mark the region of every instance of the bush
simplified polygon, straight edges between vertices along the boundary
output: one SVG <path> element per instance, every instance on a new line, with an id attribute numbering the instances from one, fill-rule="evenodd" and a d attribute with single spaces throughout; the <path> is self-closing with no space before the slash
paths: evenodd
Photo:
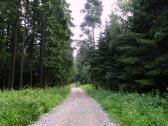
<path id="1" fill-rule="evenodd" d="M 60 104 L 69 92 L 69 87 L 65 87 L 61 88 L 56 87 L 54 88 L 49 88 L 44 90 L 42 89 L 38 89 L 32 90 L 34 89 L 29 89 L 18 91 L 10 91 L 0 92 L 0 106 L 1 104 L 0 111 L 0 126 L 24 126 L 31 123 L 39 118 L 40 115 L 47 112 L 57 105 Z"/>

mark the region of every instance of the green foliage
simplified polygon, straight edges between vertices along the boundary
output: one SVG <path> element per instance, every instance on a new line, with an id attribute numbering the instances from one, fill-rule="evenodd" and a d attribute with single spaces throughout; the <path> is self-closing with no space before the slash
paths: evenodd
<path id="1" fill-rule="evenodd" d="M 38 119 L 40 115 L 49 111 L 54 107 L 62 102 L 69 92 L 69 87 L 61 87 L 63 88 L 57 87 L 53 87 L 55 88 L 41 89 L 27 89 L 19 91 L 10 91 L 0 92 L 0 105 L 1 103 L 0 112 L 0 126 L 25 126 L 29 124 Z"/>
<path id="2" fill-rule="evenodd" d="M 168 124 L 168 108 L 167 110 L 168 101 L 167 97 L 163 98 L 159 96 L 153 96 L 150 94 L 144 94 L 140 95 L 136 93 L 128 93 L 130 94 L 112 92 L 110 91 L 101 89 L 95 90 L 88 85 L 87 86 L 83 86 L 83 89 L 86 89 L 89 94 L 90 95 L 99 102 L 102 106 L 108 113 L 112 120 L 116 121 L 116 123 L 118 123 L 122 126 L 167 126 Z"/>
<path id="3" fill-rule="evenodd" d="M 69 7 L 65 0 L 7 0 L 5 1 L 1 0 L 0 3 L 0 89 L 6 88 L 9 89 L 13 88 L 16 89 L 21 88 L 25 86 L 38 86 L 42 87 L 49 86 L 53 86 L 57 84 L 63 85 L 68 83 L 72 80 L 73 76 L 73 50 L 71 46 L 71 40 L 70 38 L 72 34 L 70 30 L 71 20 L 70 12 Z M 20 80 L 22 83 L 19 84 Z"/>
<path id="4" fill-rule="evenodd" d="M 75 64 L 76 62 L 75 66 L 76 64 L 77 71 L 76 75 L 75 80 L 78 81 L 82 83 L 90 83 L 91 79 L 89 73 L 88 75 L 90 67 L 89 58 L 90 53 L 89 52 L 91 51 L 91 47 L 90 49 L 88 42 L 87 44 L 86 41 L 82 41 L 78 54 L 77 53 Z"/>
<path id="5" fill-rule="evenodd" d="M 89 91 L 93 90 L 93 86 L 90 84 L 85 84 L 79 87 L 83 89 L 83 90 L 88 92 Z"/>
<path id="6" fill-rule="evenodd" d="M 62 1 L 49 1 L 48 4 L 50 11 L 50 15 L 48 18 L 48 28 L 47 26 L 48 31 L 47 42 L 46 41 L 47 48 L 46 53 L 47 51 L 47 56 L 44 61 L 45 65 L 50 72 L 51 72 L 54 79 L 55 80 L 57 80 L 57 83 L 66 84 L 70 82 L 72 80 L 73 76 L 73 57 L 72 53 L 73 51 L 71 47 L 71 42 L 70 40 L 71 32 L 69 28 L 70 18 L 67 14 L 68 8 L 67 10 L 67 5 L 64 0 L 63 4 Z M 59 12 L 59 16 L 57 13 L 55 12 Z"/>
<path id="7" fill-rule="evenodd" d="M 101 18 L 103 8 L 102 7 L 102 2 L 99 0 L 87 0 L 86 4 L 85 5 L 85 9 L 83 9 L 83 13 L 87 14 L 85 16 L 85 22 L 81 24 L 81 27 L 86 27 L 84 26 L 90 27 L 94 27 L 94 29 L 97 25 L 101 24 L 101 20 L 100 16 Z"/>
<path id="8" fill-rule="evenodd" d="M 167 25 L 168 13 L 167 9 L 168 3 L 164 1 L 154 0 L 156 1 L 145 0 L 147 1 L 139 0 L 135 0 L 128 1 L 120 0 L 119 3 L 121 11 L 126 17 L 120 16 L 113 12 L 111 16 L 111 23 L 107 24 L 104 33 L 101 33 L 98 47 L 92 54 L 92 62 L 90 67 L 90 71 L 94 84 L 104 88 L 108 88 L 114 90 L 124 89 L 125 90 L 144 92 L 150 91 L 153 89 L 158 89 L 162 92 L 166 91 L 168 80 L 167 82 L 168 75 L 167 71 L 168 71 L 167 57 L 168 47 L 168 31 L 167 33 L 168 28 Z"/>
<path id="9" fill-rule="evenodd" d="M 83 32 L 82 36 L 85 35 L 88 37 L 84 40 L 80 41 L 80 48 L 76 60 L 77 58 L 77 66 L 78 72 L 76 78 L 76 80 L 81 82 L 84 83 L 90 83 L 92 79 L 93 82 L 92 76 L 91 78 L 90 71 L 91 73 L 90 67 L 93 62 L 94 54 L 95 54 L 94 51 L 96 47 L 95 36 L 95 31 L 101 24 L 101 17 L 103 9 L 102 5 L 102 1 L 100 0 L 87 0 L 85 4 L 85 8 L 81 11 L 84 13 L 84 21 L 81 25 L 81 29 Z"/>

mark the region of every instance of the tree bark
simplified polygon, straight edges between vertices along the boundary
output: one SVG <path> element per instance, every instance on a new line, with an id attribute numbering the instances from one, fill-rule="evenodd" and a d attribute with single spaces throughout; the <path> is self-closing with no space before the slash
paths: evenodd
<path id="1" fill-rule="evenodd" d="M 18 40 L 17 36 L 18 38 L 18 22 L 16 22 L 16 27 L 13 34 L 14 34 L 14 39 L 12 45 L 12 59 L 11 72 L 11 81 L 10 88 L 12 88 L 13 90 L 14 86 L 15 72 L 16 57 L 16 43 Z"/>
<path id="2" fill-rule="evenodd" d="M 42 37 L 40 45 L 40 86 L 44 86 L 44 68 L 43 63 L 44 53 L 44 49 L 45 35 L 45 21 L 44 19 L 42 26 L 43 27 L 42 30 Z"/>
<path id="3" fill-rule="evenodd" d="M 16 44 L 18 40 L 18 35 L 19 25 L 20 21 L 19 23 L 20 19 L 19 20 L 20 16 L 20 9 L 19 11 L 20 4 L 20 0 L 18 0 L 16 1 L 17 9 L 17 15 L 16 22 L 14 27 L 13 34 L 14 38 L 12 46 L 12 65 L 11 70 L 12 68 L 11 73 L 11 86 L 12 90 L 14 87 L 15 75 L 15 71 L 16 57 Z"/>
<path id="4" fill-rule="evenodd" d="M 28 0 L 26 0 L 25 4 L 24 2 L 25 6 L 24 4 L 25 8 L 24 23 L 24 27 L 23 40 L 21 50 L 21 61 L 20 76 L 20 82 L 19 87 L 20 89 L 23 88 L 23 76 L 24 62 L 24 50 L 26 39 L 27 27 L 26 29 L 27 19 L 28 5 Z"/>
<path id="5" fill-rule="evenodd" d="M 30 86 L 33 87 L 33 75 L 32 64 L 30 67 Z"/>
<path id="6" fill-rule="evenodd" d="M 12 64 L 11 60 L 12 62 L 11 58 L 8 58 L 9 67 L 8 70 L 8 81 L 7 88 L 10 89 L 11 87 L 11 72 L 12 68 Z M 11 48 L 11 47 L 10 46 L 10 48 Z M 12 51 L 11 52 L 12 54 Z"/>

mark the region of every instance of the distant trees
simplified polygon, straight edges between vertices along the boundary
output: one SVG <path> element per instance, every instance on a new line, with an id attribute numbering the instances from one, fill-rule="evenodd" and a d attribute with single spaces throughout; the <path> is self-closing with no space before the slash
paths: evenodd
<path id="1" fill-rule="evenodd" d="M 90 44 L 91 43 L 89 43 L 85 40 L 79 42 L 82 44 L 80 46 L 80 48 L 76 57 L 76 64 L 75 64 L 77 69 L 77 73 L 75 74 L 77 74 L 75 79 L 77 80 L 75 81 L 78 81 L 84 84 L 87 83 L 91 83 L 91 78 L 89 72 L 90 66 L 89 57 L 89 53 L 90 55 L 92 48 L 91 50 Z"/>
<path id="2" fill-rule="evenodd" d="M 87 0 L 86 5 L 85 3 L 85 8 L 81 11 L 85 14 L 84 21 L 81 25 L 81 29 L 82 29 L 84 34 L 86 34 L 89 38 L 90 36 L 92 40 L 91 43 L 92 47 L 95 48 L 95 28 L 99 26 L 101 23 L 101 17 L 103 8 L 102 7 L 102 2 L 99 0 Z"/>
<path id="3" fill-rule="evenodd" d="M 98 0 L 87 0 L 87 1 L 83 10 L 82 11 L 83 15 L 84 13 L 84 21 L 81 25 L 81 30 L 83 31 L 82 36 L 83 37 L 81 41 L 80 42 L 80 48 L 77 57 L 77 67 L 79 72 L 78 73 L 76 79 L 81 82 L 84 83 L 88 83 L 92 81 L 92 82 L 95 81 L 91 77 L 89 73 L 90 71 L 90 66 L 92 63 L 94 55 L 94 49 L 95 51 L 97 44 L 96 46 L 95 30 L 97 30 L 101 24 L 101 17 L 103 9 L 102 5 L 102 1 Z"/>
<path id="4" fill-rule="evenodd" d="M 128 0 L 130 1 L 119 0 L 119 7 L 120 14 L 115 13 L 113 12 L 111 16 L 111 22 L 107 25 L 105 30 L 100 36 L 98 48 L 94 52 L 95 54 L 90 67 L 90 75 L 94 80 L 94 84 L 100 87 L 109 88 L 113 90 L 128 90 L 132 91 L 135 90 L 141 92 L 145 92 L 150 91 L 153 89 L 158 89 L 163 92 L 165 91 L 168 86 L 168 23 L 168 1 L 153 0 L 155 1 L 147 0 Z"/>
<path id="5" fill-rule="evenodd" d="M 58 84 L 62 85 L 68 83 L 72 78 L 73 73 L 72 72 L 73 60 L 72 53 L 71 42 L 70 38 L 71 34 L 69 27 L 71 23 L 70 20 L 70 14 L 68 8 L 68 4 L 63 0 L 10 0 L 6 1 L 0 1 L 0 88 L 2 89 L 21 88 L 25 86 L 39 86 L 44 87 L 49 85 L 52 86 Z"/>

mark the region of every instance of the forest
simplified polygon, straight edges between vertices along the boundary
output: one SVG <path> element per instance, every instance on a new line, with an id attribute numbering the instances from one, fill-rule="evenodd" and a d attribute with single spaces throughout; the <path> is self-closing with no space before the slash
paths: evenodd
<path id="1" fill-rule="evenodd" d="M 163 0 L 146 1 L 142 0 L 131 0 L 127 1 L 123 0 L 118 0 L 116 11 L 113 10 L 110 16 L 110 21 L 106 23 L 105 30 L 100 33 L 98 40 L 95 37 L 95 31 L 101 26 L 101 18 L 103 9 L 101 1 L 95 0 L 92 1 L 88 0 L 82 12 L 84 16 L 84 21 L 81 25 L 82 34 L 81 39 L 78 43 L 79 47 L 78 53 L 75 60 L 73 56 L 73 49 L 71 45 L 73 41 L 71 38 L 72 34 L 71 29 L 74 25 L 72 22 L 71 11 L 67 2 L 62 0 L 10 0 L 0 2 L 0 70 L 0 89 L 18 89 L 26 87 L 44 87 L 58 85 L 64 85 L 74 81 L 78 81 L 82 83 L 92 83 L 96 88 L 100 87 L 115 90 L 137 91 L 142 92 L 148 92 L 157 89 L 162 92 L 166 91 L 168 84 L 168 21 L 168 2 Z"/>
<path id="2" fill-rule="evenodd" d="M 72 33 L 71 32 L 70 27 L 72 24 L 71 22 L 70 11 L 68 8 L 69 5 L 63 0 L 1 0 L 0 3 L 0 89 L 19 89 L 27 87 L 44 87 L 58 85 L 64 85 L 70 82 L 73 74 L 72 70 L 73 66 L 73 56 L 72 54 L 73 50 L 71 46 L 71 41 L 70 37 Z"/>
<path id="3" fill-rule="evenodd" d="M 166 92 L 168 85 L 168 1 L 162 0 L 118 0 L 118 6 L 115 11 L 112 11 L 110 18 L 110 22 L 107 22 L 106 25 L 105 30 L 100 33 L 98 41 L 95 41 L 95 37 L 94 33 L 101 24 L 102 6 L 101 1 L 95 0 L 98 2 L 92 2 L 88 0 L 88 2 L 85 6 L 84 11 L 85 16 L 84 21 L 81 25 L 81 29 L 83 30 L 83 34 L 88 37 L 80 42 L 80 48 L 78 52 L 77 59 L 77 68 L 81 69 L 79 70 L 76 78 L 79 82 L 84 83 L 92 83 L 96 88 L 100 88 L 110 89 L 116 91 L 122 90 L 123 91 L 127 91 L 150 92 L 154 90 L 158 90 L 161 92 Z"/>
<path id="4" fill-rule="evenodd" d="M 108 1 L 102 0 L 82 0 L 78 1 L 70 0 L 0 0 L 0 126 L 72 126 L 168 126 L 168 0 L 110 0 L 116 4 L 110 8 L 110 14 L 105 24 L 104 14 L 108 8 L 106 6 Z M 74 17 L 78 10 L 81 16 Z M 80 19 L 78 24 L 74 23 L 76 19 Z M 73 39 L 79 34 L 78 39 Z M 78 30 L 74 33 L 76 26 Z M 84 8 L 80 8 L 81 4 Z"/>

